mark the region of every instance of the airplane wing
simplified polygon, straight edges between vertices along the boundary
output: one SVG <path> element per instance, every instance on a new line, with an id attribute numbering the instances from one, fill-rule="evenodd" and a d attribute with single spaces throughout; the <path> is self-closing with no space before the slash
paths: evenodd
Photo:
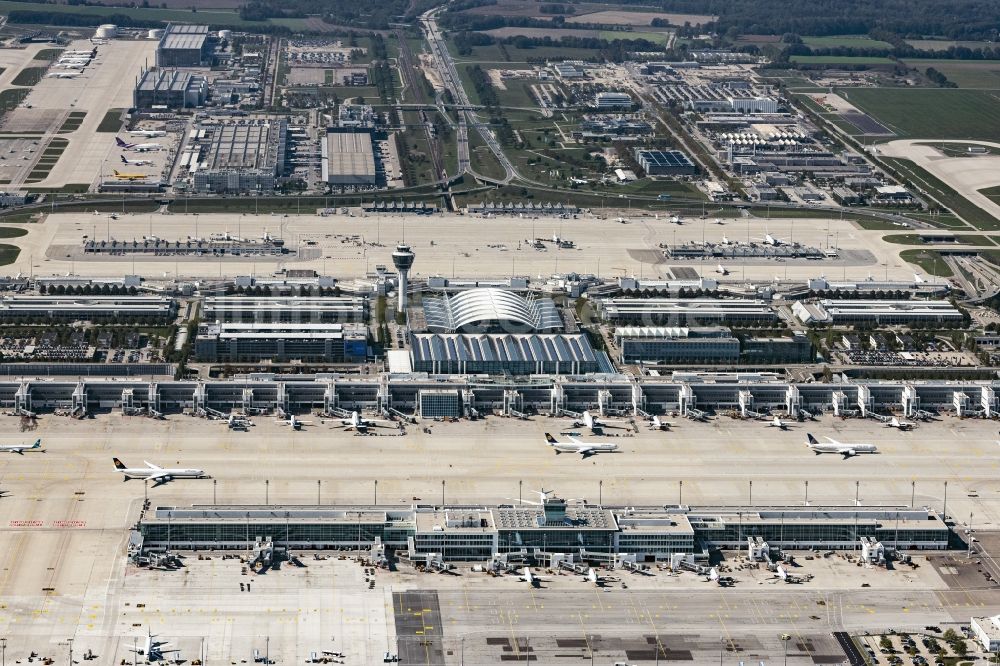
<path id="1" fill-rule="evenodd" d="M 577 438 L 572 436 L 567 436 L 570 441 L 575 444 L 579 445 L 583 445 L 583 442 Z"/>
<path id="2" fill-rule="evenodd" d="M 160 471 L 145 478 L 149 480 L 159 480 L 164 478 L 170 476 L 166 471 Z"/>
<path id="3" fill-rule="evenodd" d="M 826 436 L 827 437 L 823 437 L 831 443 L 831 444 L 838 445 L 838 446 L 843 444 L 842 443 L 830 437 Z"/>
<path id="4" fill-rule="evenodd" d="M 157 470 L 162 469 L 162 468 L 147 461 L 143 461 L 150 469 Z"/>
<path id="5" fill-rule="evenodd" d="M 577 453 L 580 453 L 583 457 L 587 457 L 594 454 L 595 450 L 593 447 L 585 447 L 578 449 Z"/>

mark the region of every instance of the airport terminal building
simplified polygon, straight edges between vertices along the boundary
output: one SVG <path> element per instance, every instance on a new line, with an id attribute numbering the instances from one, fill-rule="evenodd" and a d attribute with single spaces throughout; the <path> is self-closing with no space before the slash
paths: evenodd
<path id="1" fill-rule="evenodd" d="M 293 323 L 247 323 L 227 322 L 201 325 L 194 343 L 194 355 L 199 361 L 210 362 L 233 363 L 272 361 L 279 362 L 297 361 L 339 363 L 352 363 L 363 362 L 367 355 L 367 328 L 362 324 Z"/>
<path id="2" fill-rule="evenodd" d="M 146 513 L 137 526 L 144 550 L 250 549 L 258 538 L 268 538 L 290 549 L 369 549 L 377 543 L 413 559 L 436 555 L 445 561 L 486 561 L 498 556 L 520 555 L 539 558 L 557 553 L 605 561 L 623 555 L 641 563 L 668 560 L 676 554 L 701 556 L 718 549 L 734 550 L 746 547 L 748 539 L 760 539 L 772 548 L 787 550 L 827 549 L 848 550 L 860 548 L 862 538 L 873 539 L 896 550 L 946 550 L 950 531 L 937 514 L 927 508 L 891 507 L 689 507 L 685 506 L 613 507 L 568 502 L 551 496 L 540 505 L 373 506 L 226 506 L 158 507 Z"/>

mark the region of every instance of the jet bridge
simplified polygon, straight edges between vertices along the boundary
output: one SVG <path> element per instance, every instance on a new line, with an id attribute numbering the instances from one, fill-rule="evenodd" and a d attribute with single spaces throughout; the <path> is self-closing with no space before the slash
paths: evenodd
<path id="1" fill-rule="evenodd" d="M 997 403 L 995 393 L 993 388 L 989 386 L 983 386 L 981 389 L 981 406 L 983 419 L 984 418 L 990 419 L 996 412 L 996 405 Z"/>
<path id="2" fill-rule="evenodd" d="M 916 388 L 913 384 L 906 384 L 902 387 L 901 396 L 902 409 L 904 417 L 912 418 L 916 412 L 920 410 L 920 398 Z"/>
<path id="3" fill-rule="evenodd" d="M 833 391 L 831 395 L 832 408 L 834 416 L 840 417 L 847 408 L 848 397 L 845 392 L 837 390 L 839 391 Z"/>
<path id="4" fill-rule="evenodd" d="M 952 398 L 952 406 L 955 411 L 955 417 L 962 418 L 966 416 L 969 409 L 969 398 L 966 393 L 959 391 L 954 391 Z"/>
<path id="5" fill-rule="evenodd" d="M 738 396 L 738 402 L 741 415 L 743 418 L 747 418 L 749 413 L 754 411 L 753 406 L 754 399 L 750 390 L 744 389 L 740 389 Z"/>
<path id="6" fill-rule="evenodd" d="M 87 415 L 87 392 L 85 383 L 81 381 L 77 383 L 72 393 L 71 416 L 82 419 Z"/>
<path id="7" fill-rule="evenodd" d="M 557 382 L 552 385 L 550 396 L 550 413 L 554 416 L 558 416 L 565 412 L 566 406 L 566 397 L 564 388 L 561 382 Z"/>
<path id="8" fill-rule="evenodd" d="M 684 383 L 680 384 L 679 401 L 679 413 L 683 416 L 687 416 L 690 409 L 694 408 L 695 404 L 695 396 L 690 384 Z"/>
<path id="9" fill-rule="evenodd" d="M 789 385 L 786 390 L 785 399 L 785 404 L 786 412 L 790 415 L 794 415 L 799 413 L 801 406 L 801 398 L 799 390 L 795 385 Z"/>
<path id="10" fill-rule="evenodd" d="M 14 409 L 16 414 L 26 416 L 33 416 L 32 404 L 31 389 L 30 383 L 26 381 L 21 381 L 15 394 Z"/>
<path id="11" fill-rule="evenodd" d="M 866 417 L 868 412 L 872 407 L 872 400 L 870 388 L 862 383 L 857 386 L 857 403 L 862 417 Z"/>
<path id="12" fill-rule="evenodd" d="M 503 415 L 519 418 L 525 418 L 526 416 L 523 410 L 523 395 L 515 389 L 505 389 L 503 392 Z"/>

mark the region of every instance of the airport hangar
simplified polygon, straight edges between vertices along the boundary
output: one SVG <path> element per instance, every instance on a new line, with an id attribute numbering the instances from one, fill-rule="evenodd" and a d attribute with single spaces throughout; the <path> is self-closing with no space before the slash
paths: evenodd
<path id="1" fill-rule="evenodd" d="M 283 376 L 263 373 L 216 380 L 139 380 L 90 377 L 78 380 L 15 378 L 0 381 L 0 408 L 23 414 L 65 409 L 78 413 L 127 407 L 169 413 L 244 410 L 248 412 L 337 412 L 366 409 L 384 413 L 392 411 L 430 416 L 424 408 L 446 393 L 450 412 L 433 416 L 463 416 L 485 411 L 513 415 L 529 407 L 551 414 L 589 410 L 601 415 L 642 415 L 673 412 L 692 418 L 704 410 L 735 410 L 744 414 L 753 411 L 780 410 L 794 415 L 802 412 L 867 415 L 889 410 L 911 417 L 925 410 L 946 410 L 960 417 L 997 417 L 1000 382 L 958 381 L 787 383 L 773 375 L 752 373 L 674 373 L 672 377 L 634 377 L 621 374 L 561 375 L 513 377 L 451 376 L 386 373 L 366 376 L 327 374 Z"/>
<path id="2" fill-rule="evenodd" d="M 415 561 L 487 561 L 497 558 L 523 557 L 542 562 L 556 553 L 594 562 L 650 562 L 670 559 L 677 555 L 706 560 L 710 550 L 752 548 L 758 543 L 769 549 L 861 549 L 862 540 L 873 540 L 892 550 L 946 550 L 950 529 L 932 509 L 888 506 L 870 507 L 690 507 L 686 506 L 616 507 L 572 503 L 547 495 L 541 505 L 289 506 L 197 505 L 186 508 L 160 506 L 143 513 L 130 539 L 132 554 L 183 549 L 251 549 L 256 542 L 267 541 L 286 549 L 338 549 L 357 550 L 384 547 Z"/>
<path id="3" fill-rule="evenodd" d="M 377 184 L 377 169 L 373 144 L 374 138 L 371 129 L 331 127 L 327 129 L 327 134 L 321 142 L 321 176 L 323 181 L 333 186 L 350 186 L 373 187 Z"/>

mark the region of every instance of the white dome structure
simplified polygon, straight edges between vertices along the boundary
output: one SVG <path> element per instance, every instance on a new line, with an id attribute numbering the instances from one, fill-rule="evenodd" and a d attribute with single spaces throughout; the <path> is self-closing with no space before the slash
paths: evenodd
<path id="1" fill-rule="evenodd" d="M 428 330 L 436 332 L 484 332 L 488 330 L 500 330 L 504 332 L 542 332 L 562 329 L 562 320 L 552 299 L 527 297 L 508 290 L 493 288 L 474 288 L 451 295 L 424 298 L 424 313 Z"/>

